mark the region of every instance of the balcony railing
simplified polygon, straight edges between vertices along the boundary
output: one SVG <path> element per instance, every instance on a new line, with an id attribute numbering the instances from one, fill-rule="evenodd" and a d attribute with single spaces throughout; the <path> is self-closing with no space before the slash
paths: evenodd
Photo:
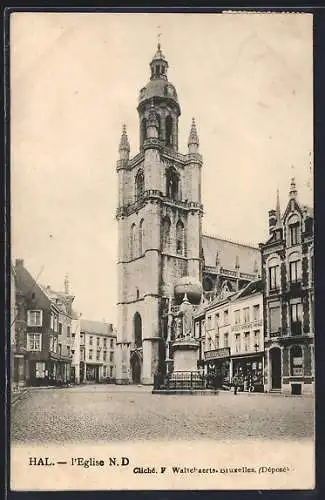
<path id="1" fill-rule="evenodd" d="M 197 371 L 180 371 L 178 372 L 173 372 L 168 375 L 156 375 L 154 378 L 154 389 L 167 390 L 201 390 L 207 388 L 208 384 L 208 380 L 201 372 Z"/>

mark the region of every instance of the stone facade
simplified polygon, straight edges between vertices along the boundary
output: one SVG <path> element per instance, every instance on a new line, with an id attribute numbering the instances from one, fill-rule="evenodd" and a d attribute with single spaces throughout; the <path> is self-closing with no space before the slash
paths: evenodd
<path id="1" fill-rule="evenodd" d="M 116 345 L 116 333 L 112 324 L 96 321 L 81 319 L 79 322 L 80 326 L 79 331 L 79 337 L 75 344 L 75 349 L 79 348 L 79 371 L 80 383 L 91 383 L 111 381 L 115 381 L 116 363 L 115 357 Z"/>
<path id="2" fill-rule="evenodd" d="M 175 283 L 182 277 L 189 276 L 203 283 L 205 300 L 212 300 L 227 291 L 238 291 L 260 275 L 260 253 L 258 248 L 208 236 L 202 235 L 202 223 L 203 209 L 201 197 L 201 182 L 202 158 L 199 152 L 199 141 L 194 118 L 190 129 L 187 154 L 181 154 L 178 150 L 178 122 L 181 112 L 176 89 L 167 79 L 168 63 L 159 46 L 150 64 L 151 76 L 147 85 L 141 89 L 137 109 L 139 117 L 139 152 L 130 159 L 130 148 L 125 126 L 123 128 L 119 149 L 119 159 L 116 166 L 118 177 L 118 206 L 117 210 L 118 232 L 118 313 L 117 340 L 117 382 L 122 384 L 135 383 L 153 384 L 154 374 L 165 370 L 165 347 L 167 332 L 168 301 L 173 301 Z"/>
<path id="3" fill-rule="evenodd" d="M 292 179 L 288 203 L 285 211 L 281 217 L 279 200 L 277 200 L 277 209 L 269 211 L 269 226 L 270 238 L 266 243 L 260 245 L 262 254 L 263 278 L 265 282 L 264 299 L 265 345 L 265 361 L 267 377 L 266 390 L 294 394 L 314 392 L 314 261 L 313 250 L 314 246 L 313 213 L 309 207 L 303 205 L 298 201 L 297 192 L 294 179 Z"/>

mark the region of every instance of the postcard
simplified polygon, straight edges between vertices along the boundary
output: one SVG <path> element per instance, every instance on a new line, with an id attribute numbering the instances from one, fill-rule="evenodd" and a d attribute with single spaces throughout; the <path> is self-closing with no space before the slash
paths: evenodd
<path id="1" fill-rule="evenodd" d="M 11 397 L 10 488 L 15 491 L 132 490 L 223 490 L 314 489 L 315 483 L 314 223 L 313 206 L 313 16 L 305 13 L 220 12 L 212 14 L 85 12 L 18 12 L 10 14 L 11 298 L 10 329 L 11 353 Z"/>

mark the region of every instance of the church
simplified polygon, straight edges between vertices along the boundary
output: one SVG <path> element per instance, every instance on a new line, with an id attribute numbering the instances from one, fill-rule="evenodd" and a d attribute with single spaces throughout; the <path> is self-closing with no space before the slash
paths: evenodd
<path id="1" fill-rule="evenodd" d="M 252 280 L 260 276 L 261 260 L 259 248 L 246 245 L 202 234 L 203 209 L 201 187 L 203 160 L 199 150 L 199 140 L 194 117 L 189 128 L 188 151 L 183 155 L 178 148 L 178 129 L 181 110 L 176 89 L 168 79 L 168 62 L 159 44 L 150 64 L 150 80 L 140 91 L 137 109 L 139 120 L 139 152 L 130 158 L 130 147 L 126 127 L 123 126 L 116 169 L 118 177 L 118 205 L 116 215 L 118 226 L 118 313 L 116 355 L 116 382 L 120 384 L 138 383 L 152 384 L 156 372 L 164 372 L 166 363 L 165 354 L 168 307 L 178 307 L 174 291 L 179 280 L 186 277 L 203 286 L 203 301 L 213 300 L 218 295 L 240 290 Z"/>

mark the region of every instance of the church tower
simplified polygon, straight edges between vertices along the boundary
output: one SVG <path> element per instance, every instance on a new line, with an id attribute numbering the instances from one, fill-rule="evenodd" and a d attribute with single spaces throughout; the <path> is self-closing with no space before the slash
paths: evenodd
<path id="1" fill-rule="evenodd" d="M 122 384 L 135 383 L 152 384 L 155 372 L 164 369 L 164 355 L 166 332 L 166 322 L 164 318 L 164 309 L 167 300 L 173 299 L 175 281 L 184 276 L 200 279 L 201 264 L 200 259 L 201 223 L 203 211 L 201 203 L 201 176 L 202 158 L 198 151 L 199 143 L 196 125 L 193 118 L 188 141 L 188 153 L 184 155 L 178 152 L 178 129 L 181 112 L 175 87 L 168 81 L 168 63 L 159 44 L 150 65 L 151 74 L 149 83 L 140 90 L 139 100 L 137 109 L 139 118 L 139 152 L 130 159 L 130 148 L 125 125 L 122 131 L 117 164 L 118 184 L 118 206 L 117 210 L 118 232 L 118 309 L 116 382 Z"/>

